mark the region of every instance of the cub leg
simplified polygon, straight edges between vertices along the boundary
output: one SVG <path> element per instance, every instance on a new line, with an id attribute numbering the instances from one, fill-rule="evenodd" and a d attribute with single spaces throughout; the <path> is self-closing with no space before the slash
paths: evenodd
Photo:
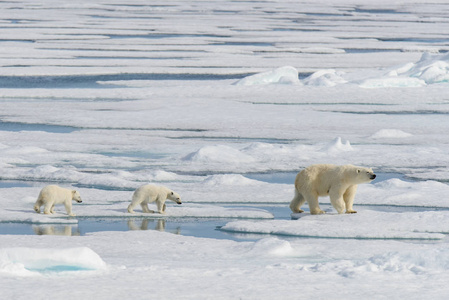
<path id="1" fill-rule="evenodd" d="M 71 200 L 70 202 L 66 202 L 65 204 L 65 208 L 68 215 L 71 216 L 76 216 L 72 211 L 72 205 Z"/>

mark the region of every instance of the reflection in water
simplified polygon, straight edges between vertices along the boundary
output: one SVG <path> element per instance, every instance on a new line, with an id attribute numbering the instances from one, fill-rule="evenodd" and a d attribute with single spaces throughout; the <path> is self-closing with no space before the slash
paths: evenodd
<path id="1" fill-rule="evenodd" d="M 139 227 L 137 223 L 136 225 L 136 220 L 130 219 L 127 223 L 129 230 L 146 230 L 153 229 L 159 231 L 165 231 L 166 227 L 166 220 L 164 219 L 157 219 L 159 220 L 149 219 L 142 219 L 140 226 Z M 181 233 L 181 229 L 182 228 L 178 227 L 174 230 L 170 231 L 170 232 L 175 234 L 179 234 Z M 150 220 L 152 224 L 154 220 L 155 221 L 156 221 L 156 224 L 154 228 L 149 228 Z"/>
<path id="2" fill-rule="evenodd" d="M 33 231 L 34 231 L 36 235 L 49 235 L 70 236 L 79 236 L 81 235 L 79 231 L 77 226 L 73 226 L 73 228 L 72 229 L 72 225 L 33 225 Z"/>

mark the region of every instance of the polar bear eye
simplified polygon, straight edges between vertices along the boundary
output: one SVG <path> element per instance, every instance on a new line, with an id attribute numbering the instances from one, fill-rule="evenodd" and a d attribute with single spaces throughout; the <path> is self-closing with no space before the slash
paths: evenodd
<path id="1" fill-rule="evenodd" d="M 172 193 L 171 191 L 171 195 L 174 195 L 173 191 Z"/>

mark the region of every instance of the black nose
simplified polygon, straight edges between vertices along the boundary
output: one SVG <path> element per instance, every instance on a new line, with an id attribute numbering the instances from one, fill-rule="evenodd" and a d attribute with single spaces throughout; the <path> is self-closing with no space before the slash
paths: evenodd
<path id="1" fill-rule="evenodd" d="M 372 181 L 373 180 L 377 177 L 376 176 L 374 173 L 371 177 Z"/>

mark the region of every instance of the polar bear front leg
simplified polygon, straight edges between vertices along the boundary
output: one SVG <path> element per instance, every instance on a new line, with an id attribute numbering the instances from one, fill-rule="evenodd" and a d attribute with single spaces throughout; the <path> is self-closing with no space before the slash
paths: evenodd
<path id="1" fill-rule="evenodd" d="M 332 186 L 329 192 L 330 199 L 332 206 L 336 209 L 339 214 L 341 214 L 344 212 L 345 208 L 345 203 L 343 199 L 343 195 L 340 190 L 340 188 L 334 188 Z"/>
<path id="2" fill-rule="evenodd" d="M 72 205 L 71 201 L 65 203 L 65 208 L 68 215 L 73 217 L 76 216 L 72 211 Z"/>
<path id="3" fill-rule="evenodd" d="M 165 214 L 165 207 L 166 209 L 165 201 L 160 201 L 159 198 L 156 202 L 158 211 L 160 214 Z"/>
<path id="4" fill-rule="evenodd" d="M 357 213 L 357 211 L 353 210 L 353 204 L 355 196 L 357 189 L 358 186 L 356 185 L 351 185 L 346 191 L 343 196 L 346 208 L 346 213 Z"/>

